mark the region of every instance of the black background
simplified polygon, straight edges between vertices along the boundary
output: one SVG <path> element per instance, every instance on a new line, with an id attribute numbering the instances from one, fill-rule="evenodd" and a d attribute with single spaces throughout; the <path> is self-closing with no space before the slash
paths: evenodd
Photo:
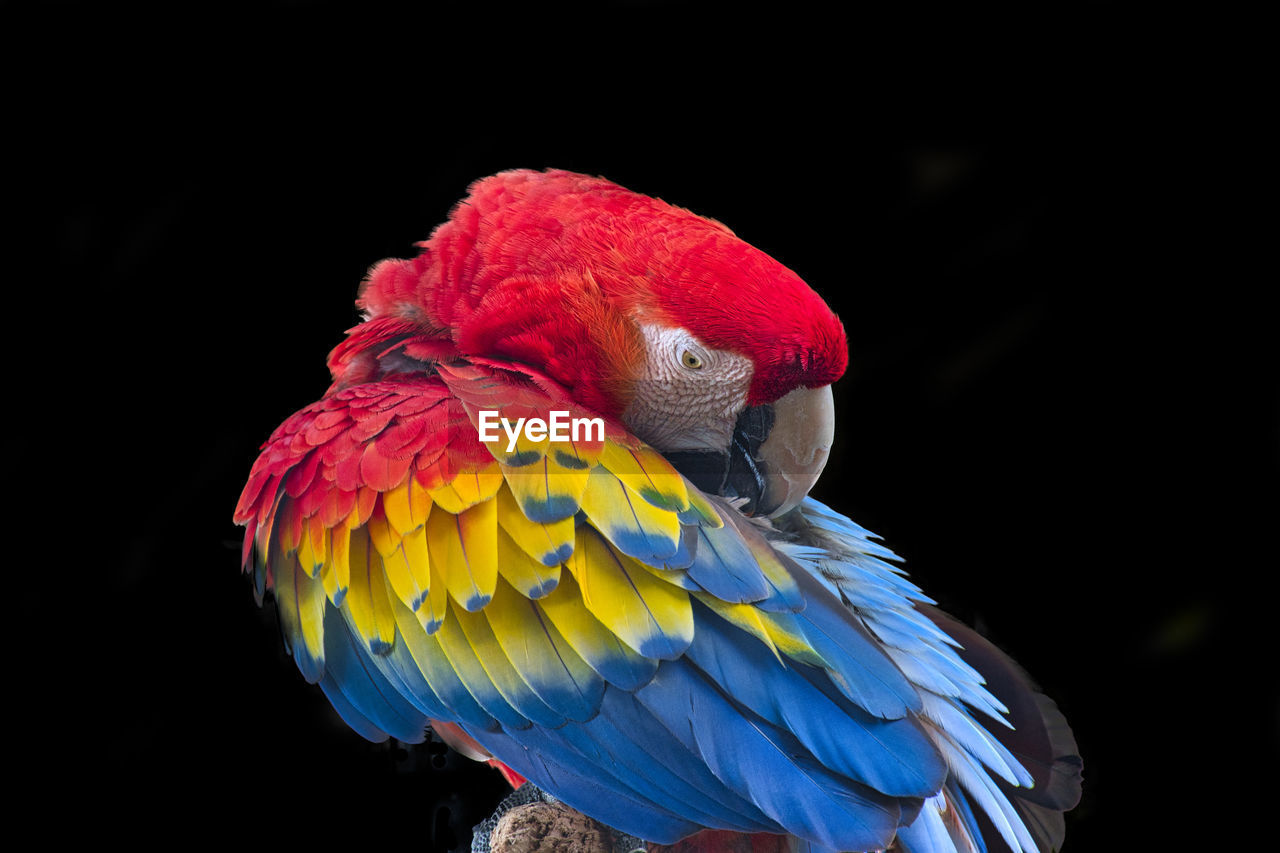
<path id="1" fill-rule="evenodd" d="M 258 446 L 282 419 L 326 389 L 325 355 L 357 319 L 352 299 L 369 264 L 411 254 L 476 178 L 510 167 L 563 168 L 596 174 L 720 220 L 801 274 L 840 313 L 850 337 L 851 368 L 836 387 L 840 441 L 816 494 L 885 538 L 926 591 L 1015 656 L 1068 713 L 1085 759 L 1085 801 L 1069 816 L 1068 851 L 1214 845 L 1252 833 L 1250 811 L 1269 795 L 1256 780 L 1277 749 L 1277 710 L 1266 576 L 1275 570 L 1277 414 L 1268 280 L 1241 264 L 1239 248 L 1258 234 L 1233 198 L 1250 194 L 1247 138 L 1205 77 L 1196 39 L 1171 47 L 1162 24 L 1086 3 L 1062 15 L 829 19 L 660 3 L 619 3 L 521 13 L 354 11 L 337 3 L 262 3 L 237 18 L 197 5 L 180 13 L 95 11 L 64 4 L 12 32 L 40 38 L 21 84 L 37 110 L 25 125 L 54 227 L 53 283 L 21 246 L 20 298 L 41 346 L 27 349 L 18 377 L 49 381 L 21 405 L 22 423 L 43 423 L 39 481 L 52 489 L 58 554 L 79 538 L 70 573 L 45 552 L 17 601 L 68 646 L 40 644 L 35 666 L 57 673 L 72 723 L 29 730 L 47 781 L 34 791 L 44 805 L 75 789 L 84 826 L 95 834 L 167 842 L 248 838 L 280 843 L 361 841 L 445 851 L 503 792 L 497 775 L 431 747 L 369 746 L 345 728 L 284 655 L 272 611 L 254 606 L 230 515 Z M 87 542 L 79 530 L 57 505 L 93 515 Z"/>

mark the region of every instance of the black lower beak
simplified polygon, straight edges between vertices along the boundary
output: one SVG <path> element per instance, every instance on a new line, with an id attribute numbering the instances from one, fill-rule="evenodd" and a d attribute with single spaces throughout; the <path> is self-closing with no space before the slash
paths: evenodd
<path id="1" fill-rule="evenodd" d="M 759 459 L 759 451 L 774 425 L 774 412 L 772 404 L 744 409 L 737 419 L 729 447 L 724 451 L 678 451 L 665 454 L 668 460 L 697 487 L 707 493 L 732 498 L 745 498 L 744 512 L 749 515 L 755 513 L 767 489 L 767 464 Z"/>

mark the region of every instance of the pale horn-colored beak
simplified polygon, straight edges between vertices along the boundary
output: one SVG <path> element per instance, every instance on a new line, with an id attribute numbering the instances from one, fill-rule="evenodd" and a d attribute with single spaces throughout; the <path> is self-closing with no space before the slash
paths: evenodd
<path id="1" fill-rule="evenodd" d="M 766 439 L 755 452 L 755 458 L 763 464 L 764 486 L 756 511 L 774 518 L 784 514 L 799 504 L 817 481 L 826 463 L 835 436 L 835 411 L 831 385 L 815 389 L 797 388 L 773 403 L 774 421 Z"/>

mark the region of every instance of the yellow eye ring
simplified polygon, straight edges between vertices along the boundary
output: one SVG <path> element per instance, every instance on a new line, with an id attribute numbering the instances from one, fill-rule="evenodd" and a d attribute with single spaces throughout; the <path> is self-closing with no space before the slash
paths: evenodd
<path id="1" fill-rule="evenodd" d="M 703 361 L 695 354 L 687 349 L 681 352 L 681 363 L 685 368 L 695 370 L 703 368 Z"/>

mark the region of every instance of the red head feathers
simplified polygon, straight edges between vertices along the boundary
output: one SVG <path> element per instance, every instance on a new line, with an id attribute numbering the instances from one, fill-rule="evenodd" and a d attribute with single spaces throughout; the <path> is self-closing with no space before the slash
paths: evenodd
<path id="1" fill-rule="evenodd" d="M 636 321 L 683 327 L 713 348 L 735 351 L 750 358 L 755 367 L 748 403 L 768 403 L 798 386 L 819 387 L 840 378 L 848 361 L 843 325 L 820 298 L 792 271 L 738 238 L 725 226 L 604 180 L 563 171 L 516 170 L 481 179 L 423 247 L 417 259 L 384 261 L 372 269 L 358 302 L 372 321 L 352 331 L 354 339 L 335 350 L 330 361 L 338 386 L 361 380 L 377 371 L 376 362 L 401 341 L 405 357 L 428 360 L 453 353 L 516 361 L 539 369 L 569 389 L 579 403 L 606 414 L 620 414 L 643 354 L 635 327 Z"/>

